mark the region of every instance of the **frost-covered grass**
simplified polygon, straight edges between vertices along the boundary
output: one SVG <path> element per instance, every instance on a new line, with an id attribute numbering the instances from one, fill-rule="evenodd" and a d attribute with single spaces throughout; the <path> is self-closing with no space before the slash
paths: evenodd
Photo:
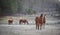
<path id="1" fill-rule="evenodd" d="M 46 25 L 44 26 L 46 27 L 41 30 L 36 30 L 36 26 L 34 25 L 0 25 L 0 35 L 57 35 L 55 34 L 59 35 L 60 33 L 60 28 L 52 25 Z"/>
<path id="2" fill-rule="evenodd" d="M 28 20 L 28 23 L 31 24 L 35 24 L 35 17 L 40 15 L 36 15 L 32 14 L 34 15 L 26 15 L 16 16 L 7 16 L 0 18 L 1 19 L 3 20 L 0 20 L 0 24 L 6 24 L 4 25 L 8 24 L 8 19 L 11 17 L 12 17 L 14 21 L 13 20 L 13 25 L 19 25 L 19 19 L 24 19 Z M 60 20 L 55 20 L 57 19 L 50 16 L 46 16 L 46 24 L 55 24 L 59 22 L 60 22 Z"/>
<path id="3" fill-rule="evenodd" d="M 13 20 L 14 20 L 13 24 L 9 25 L 8 26 L 8 22 L 7 22 L 9 17 L 11 16 L 7 16 L 3 18 L 0 18 L 0 19 L 4 19 L 2 20 L 0 20 L 0 35 L 60 35 L 60 24 L 56 24 L 54 23 L 58 23 L 60 20 L 54 20 L 56 19 L 52 20 L 54 18 L 50 18 L 50 20 L 47 16 L 46 21 L 45 28 L 44 28 L 41 30 L 36 30 L 35 19 L 36 16 L 35 15 L 31 16 L 27 15 L 29 16 L 25 16 L 15 17 L 12 16 Z M 27 24 L 23 24 L 19 25 L 19 19 L 27 19 L 29 23 L 27 26 Z M 38 16 L 38 15 L 37 14 L 37 16 Z"/>

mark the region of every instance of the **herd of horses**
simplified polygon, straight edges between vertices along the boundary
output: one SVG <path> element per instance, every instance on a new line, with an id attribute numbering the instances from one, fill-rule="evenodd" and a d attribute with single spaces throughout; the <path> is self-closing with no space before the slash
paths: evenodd
<path id="1" fill-rule="evenodd" d="M 39 30 L 39 28 L 42 29 L 42 27 L 45 27 L 45 21 L 46 23 L 45 18 L 46 15 L 41 14 L 40 16 L 36 16 L 35 20 L 36 28 L 37 29 Z M 26 23 L 29 24 L 27 20 L 28 19 L 19 19 L 19 24 L 25 23 L 24 24 Z M 13 23 L 13 19 L 11 17 L 8 21 L 8 23 L 9 25 Z"/>
<path id="2" fill-rule="evenodd" d="M 26 24 L 27 23 L 28 25 L 28 21 L 25 19 L 20 19 L 19 22 L 19 24 L 23 24 L 22 23 Z M 8 22 L 9 26 L 11 24 L 13 24 L 13 19 L 11 18 L 9 18 Z"/>

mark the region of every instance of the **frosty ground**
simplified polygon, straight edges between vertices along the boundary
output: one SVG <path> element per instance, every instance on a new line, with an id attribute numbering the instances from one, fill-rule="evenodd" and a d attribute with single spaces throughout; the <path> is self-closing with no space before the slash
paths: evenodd
<path id="1" fill-rule="evenodd" d="M 45 24 L 45 28 L 44 28 L 41 30 L 36 30 L 36 27 L 33 19 L 32 18 L 32 22 L 30 18 L 27 20 L 29 20 L 29 24 L 27 25 L 28 24 L 23 24 L 19 25 L 18 20 L 17 21 L 14 17 L 14 21 L 12 25 L 8 25 L 7 20 L 6 19 L 8 18 L 4 18 L 4 20 L 1 20 L 0 23 L 0 35 L 60 35 L 60 24 L 58 22 L 56 25 L 56 20 L 54 23 L 54 21 L 51 23 L 50 24 L 51 21 Z"/>
<path id="2" fill-rule="evenodd" d="M 40 30 L 36 30 L 36 29 L 35 25 L 0 25 L 0 35 L 60 35 L 60 28 L 52 25 L 47 25 L 46 24 L 45 29 Z"/>

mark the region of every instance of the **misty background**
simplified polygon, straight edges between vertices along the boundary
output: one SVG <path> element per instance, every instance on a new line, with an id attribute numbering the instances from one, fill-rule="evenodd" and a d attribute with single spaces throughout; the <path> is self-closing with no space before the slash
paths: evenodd
<path id="1" fill-rule="evenodd" d="M 33 15 L 31 16 L 36 15 L 40 15 L 41 13 L 46 14 L 47 19 L 51 20 L 50 19 L 50 17 L 52 21 L 54 19 L 55 20 L 59 20 L 60 22 L 60 0 L 0 0 L 0 17 L 3 16 L 14 16 L 27 15 Z"/>
<path id="2" fill-rule="evenodd" d="M 42 12 L 44 13 L 45 12 L 49 13 L 54 14 L 59 14 L 60 12 L 59 13 L 60 9 L 60 3 L 59 5 L 60 1 L 58 0 L 0 0 L 0 13 L 1 15 L 5 15 L 18 14 L 16 13 L 23 14 L 36 14 Z M 52 12 L 53 13 L 51 13 L 51 12 Z"/>

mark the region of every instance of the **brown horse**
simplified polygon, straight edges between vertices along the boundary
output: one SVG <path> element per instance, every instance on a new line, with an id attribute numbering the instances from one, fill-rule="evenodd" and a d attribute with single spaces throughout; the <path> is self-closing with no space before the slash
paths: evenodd
<path id="1" fill-rule="evenodd" d="M 27 23 L 28 25 L 28 21 L 25 19 L 20 19 L 19 22 L 19 24 L 24 23 L 24 24 Z"/>
<path id="2" fill-rule="evenodd" d="M 40 30 L 39 29 L 39 25 L 41 30 L 42 28 L 42 26 L 44 22 L 43 21 L 43 15 L 42 13 L 40 17 L 37 16 L 35 20 L 36 22 L 36 29 Z"/>
<path id="3" fill-rule="evenodd" d="M 12 24 L 13 23 L 13 19 L 11 17 L 8 21 L 8 24 Z"/>

